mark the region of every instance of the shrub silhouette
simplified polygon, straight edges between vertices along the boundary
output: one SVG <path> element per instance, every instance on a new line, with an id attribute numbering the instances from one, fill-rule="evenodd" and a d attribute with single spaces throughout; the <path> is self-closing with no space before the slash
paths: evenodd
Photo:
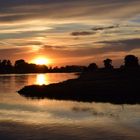
<path id="1" fill-rule="evenodd" d="M 98 69 L 98 67 L 96 63 L 93 63 L 89 64 L 89 66 L 87 68 L 88 71 L 93 71 Z"/>

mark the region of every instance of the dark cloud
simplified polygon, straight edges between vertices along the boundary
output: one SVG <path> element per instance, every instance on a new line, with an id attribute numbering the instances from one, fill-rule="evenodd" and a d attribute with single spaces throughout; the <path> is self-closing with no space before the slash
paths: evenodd
<path id="1" fill-rule="evenodd" d="M 117 25 L 115 25 L 104 27 L 95 27 L 91 29 L 94 31 L 98 31 L 110 29 L 119 28 L 119 27 L 118 23 Z"/>
<path id="2" fill-rule="evenodd" d="M 140 38 L 135 38 L 133 39 L 120 40 L 116 41 L 107 41 L 97 42 L 103 44 L 104 44 L 103 50 L 106 51 L 130 51 L 136 49 L 140 49 Z"/>
<path id="3" fill-rule="evenodd" d="M 90 35 L 94 34 L 94 32 L 84 31 L 80 31 L 82 32 L 72 32 L 71 35 L 74 36 L 83 36 Z"/>
<path id="4" fill-rule="evenodd" d="M 120 28 L 119 27 L 118 23 L 117 25 L 113 25 L 104 27 L 105 26 L 101 27 L 103 26 L 97 27 L 92 28 L 93 31 L 92 32 L 90 31 L 76 31 L 71 33 L 72 36 L 84 36 L 89 35 L 96 34 L 97 31 L 107 30 L 116 28 Z"/>

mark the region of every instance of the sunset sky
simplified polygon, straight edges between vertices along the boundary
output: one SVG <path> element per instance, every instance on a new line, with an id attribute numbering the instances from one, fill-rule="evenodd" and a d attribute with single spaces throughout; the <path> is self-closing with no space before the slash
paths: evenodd
<path id="1" fill-rule="evenodd" d="M 122 58 L 127 54 L 133 54 L 140 57 L 140 0 L 0 0 L 0 59 L 11 59 L 13 62 L 17 59 L 24 59 L 29 62 L 38 57 L 45 57 L 51 60 L 53 66 L 58 65 L 69 65 L 74 64 L 85 65 L 95 61 L 99 65 L 101 65 L 103 59 L 108 57 L 112 59 L 114 63 L 113 64 L 117 66 L 123 63 Z"/>

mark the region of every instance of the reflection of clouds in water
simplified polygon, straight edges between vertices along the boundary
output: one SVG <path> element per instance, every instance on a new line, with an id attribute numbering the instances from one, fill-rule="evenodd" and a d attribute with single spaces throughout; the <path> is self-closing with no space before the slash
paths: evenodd
<path id="1" fill-rule="evenodd" d="M 0 75 L 0 86 L 4 86 L 8 84 L 10 82 L 10 85 L 12 83 L 11 80 L 12 81 L 14 77 L 12 77 L 8 75 Z"/>
<path id="2" fill-rule="evenodd" d="M 113 112 L 112 110 L 108 112 L 103 112 L 95 110 L 93 109 L 95 108 L 84 108 L 74 107 L 71 109 L 75 112 L 80 113 L 78 112 L 85 113 L 89 113 L 94 116 L 99 117 L 108 117 L 117 118 L 115 119 L 119 118 L 119 114 L 120 116 L 119 112 Z"/>
<path id="3" fill-rule="evenodd" d="M 55 108 L 57 107 L 50 108 L 46 106 L 42 107 L 32 105 L 28 106 L 29 105 L 15 104 L 11 104 L 1 103 L 0 106 L 0 120 L 9 119 L 23 122 L 34 123 L 32 122 L 39 123 L 48 123 L 47 119 L 48 121 L 49 119 L 49 123 L 52 122 L 63 123 L 67 122 L 68 123 L 75 121 L 80 121 L 84 119 L 85 120 L 90 118 L 90 116 L 86 114 L 78 114 L 74 112 L 70 112 L 72 111 L 68 108 Z"/>
<path id="4" fill-rule="evenodd" d="M 93 108 L 93 104 L 79 103 L 80 104 L 73 102 L 69 102 L 67 105 L 67 102 L 58 102 L 53 101 L 53 104 L 49 103 L 50 102 L 46 100 L 46 105 L 44 99 L 43 101 L 42 99 L 43 103 L 41 106 L 41 100 L 37 102 L 40 102 L 39 105 L 36 101 L 36 104 L 20 104 L 0 103 L 0 120 L 8 119 L 22 121 L 20 122 L 36 123 L 40 123 L 44 124 L 57 122 L 55 123 L 68 123 L 77 122 L 81 123 L 86 122 L 91 122 L 94 124 L 98 120 L 99 122 L 106 123 L 106 122 L 110 123 L 110 121 L 116 121 L 116 120 L 120 122 L 130 123 L 134 121 L 139 121 L 139 114 L 138 109 L 139 111 L 139 106 L 135 106 L 133 111 L 133 107 L 129 106 L 126 109 L 126 111 L 122 110 L 121 106 L 117 105 L 113 105 L 105 109 L 108 105 L 104 104 L 99 105 L 95 103 Z"/>
<path id="5" fill-rule="evenodd" d="M 52 140 L 50 139 L 56 140 L 60 139 L 63 140 L 67 139 L 68 140 L 78 140 L 76 139 L 85 140 L 85 139 L 92 140 L 96 140 L 100 139 L 105 140 L 139 140 L 140 138 L 139 132 L 130 128 L 128 128 L 124 126 L 118 126 L 118 124 L 104 125 L 97 125 L 86 127 L 75 123 L 71 125 L 72 124 L 64 125 L 55 124 L 53 125 L 45 125 L 41 124 L 41 125 L 28 124 L 20 122 L 8 121 L 2 121 L 4 122 L 0 122 L 0 138 L 8 140 L 13 139 L 18 139 L 22 140 L 29 139 L 33 139 L 37 140 L 44 139 Z"/>
<path id="6" fill-rule="evenodd" d="M 1 76 L 0 77 L 0 83 L 5 83 L 6 82 L 7 84 L 8 80 L 9 82 L 12 77 L 7 75 L 3 76 L 5 75 L 3 75 Z"/>
<path id="7" fill-rule="evenodd" d="M 33 104 L 26 104 L 0 103 L 0 136 L 1 138 L 5 128 L 6 134 L 12 135 L 15 140 L 19 135 L 16 133 L 20 133 L 20 136 L 24 136 L 24 139 L 29 137 L 34 139 L 39 139 L 43 138 L 46 139 L 50 136 L 50 139 L 58 139 L 57 134 L 64 136 L 66 133 L 65 140 L 67 135 L 73 135 L 77 137 L 75 139 L 79 138 L 91 139 L 95 138 L 99 139 L 100 138 L 105 139 L 126 140 L 124 139 L 131 140 L 137 140 L 140 134 L 136 131 L 140 128 L 132 125 L 134 120 L 138 122 L 139 112 L 138 113 L 139 107 L 138 105 L 130 106 L 132 105 L 126 105 L 126 109 L 122 110 L 121 106 L 108 104 L 84 103 L 68 102 L 62 101 L 62 102 L 47 100 L 41 100 Z M 120 117 L 116 122 L 116 116 L 111 116 L 110 113 L 120 113 L 119 116 Z M 127 117 L 131 112 L 131 116 Z M 27 131 L 26 136 L 24 133 Z M 125 119 L 125 123 L 124 121 L 123 117 Z"/>

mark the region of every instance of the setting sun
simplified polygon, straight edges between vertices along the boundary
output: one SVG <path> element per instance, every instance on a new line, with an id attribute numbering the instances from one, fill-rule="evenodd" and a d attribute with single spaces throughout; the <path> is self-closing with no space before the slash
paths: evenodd
<path id="1" fill-rule="evenodd" d="M 47 65 L 51 63 L 50 59 L 43 57 L 39 57 L 35 58 L 32 62 L 39 65 Z"/>

